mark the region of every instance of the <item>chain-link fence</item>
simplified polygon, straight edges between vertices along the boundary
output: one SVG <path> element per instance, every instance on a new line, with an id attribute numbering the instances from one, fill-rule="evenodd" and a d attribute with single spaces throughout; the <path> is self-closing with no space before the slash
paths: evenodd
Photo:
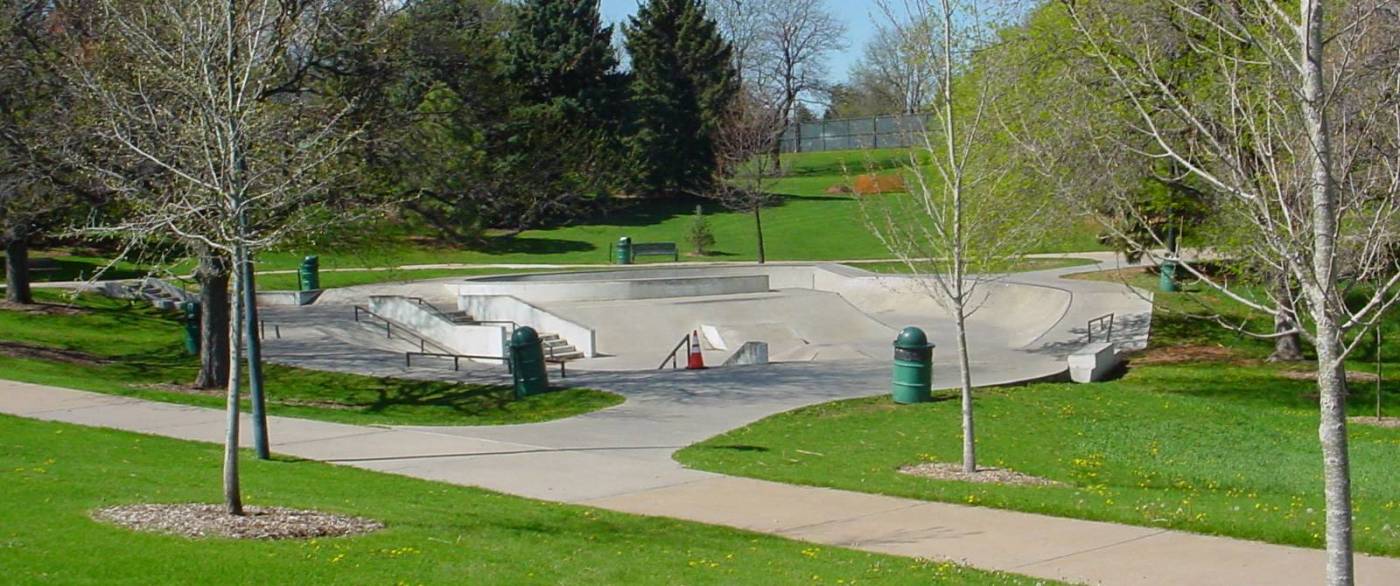
<path id="1" fill-rule="evenodd" d="M 930 119 L 927 115 L 892 115 L 871 117 L 816 121 L 789 126 L 782 136 L 781 147 L 784 152 L 803 152 L 902 147 L 910 146 L 912 140 L 927 127 Z"/>

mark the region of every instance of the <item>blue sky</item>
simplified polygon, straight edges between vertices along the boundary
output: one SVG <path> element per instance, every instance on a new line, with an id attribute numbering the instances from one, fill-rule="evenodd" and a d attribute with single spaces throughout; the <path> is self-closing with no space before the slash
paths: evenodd
<path id="1" fill-rule="evenodd" d="M 875 8 L 875 0 L 825 0 L 828 10 L 847 25 L 846 50 L 831 56 L 828 63 L 830 73 L 833 81 L 846 81 L 848 69 L 861 55 L 866 41 L 875 33 L 871 16 Z M 620 23 L 627 17 L 635 13 L 637 6 L 641 0 L 601 0 L 601 11 L 605 20 L 609 23 Z"/>

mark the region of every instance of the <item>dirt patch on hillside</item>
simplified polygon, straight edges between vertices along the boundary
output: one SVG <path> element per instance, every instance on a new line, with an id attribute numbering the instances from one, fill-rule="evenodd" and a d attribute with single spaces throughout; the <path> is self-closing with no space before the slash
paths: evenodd
<path id="1" fill-rule="evenodd" d="M 1310 381 L 1315 381 L 1317 376 L 1316 371 L 1294 371 L 1291 370 L 1278 372 L 1280 376 L 1289 380 Z M 1350 383 L 1376 382 L 1377 376 L 1373 373 L 1354 371 L 1346 371 L 1346 379 Z"/>
<path id="2" fill-rule="evenodd" d="M 1400 418 L 1394 417 L 1377 418 L 1373 416 L 1349 417 L 1349 423 L 1355 424 L 1373 426 L 1391 429 L 1400 429 Z"/>
<path id="3" fill-rule="evenodd" d="M 84 352 L 46 347 L 11 341 L 0 341 L 0 355 L 18 358 L 36 359 L 48 361 L 89 366 L 106 364 L 110 361 Z"/>
<path id="4" fill-rule="evenodd" d="M 970 474 L 963 471 L 961 463 L 941 463 L 931 462 L 901 467 L 899 472 L 906 474 L 939 480 L 961 481 L 965 482 L 1027 486 L 1055 486 L 1063 484 L 1049 479 L 1024 474 L 1006 469 L 990 467 L 979 467 L 976 472 Z"/>
<path id="5" fill-rule="evenodd" d="M 73 306 L 43 303 L 27 304 L 19 304 L 0 300 L 0 310 L 47 316 L 65 316 L 82 315 L 92 313 L 86 309 Z"/>
<path id="6" fill-rule="evenodd" d="M 243 515 L 228 515 L 221 506 L 208 504 L 138 504 L 104 508 L 91 512 L 94 519 L 138 531 L 179 535 L 192 538 L 219 537 L 237 539 L 306 539 L 364 534 L 382 529 L 384 525 L 377 521 L 356 517 L 277 507 L 245 507 Z"/>
<path id="7" fill-rule="evenodd" d="M 1138 366 L 1162 364 L 1212 362 L 1228 362 L 1235 363 L 1256 362 L 1258 361 L 1242 360 L 1236 350 L 1227 347 L 1199 345 L 1185 345 L 1187 346 L 1156 347 L 1132 354 L 1128 358 L 1130 366 Z"/>

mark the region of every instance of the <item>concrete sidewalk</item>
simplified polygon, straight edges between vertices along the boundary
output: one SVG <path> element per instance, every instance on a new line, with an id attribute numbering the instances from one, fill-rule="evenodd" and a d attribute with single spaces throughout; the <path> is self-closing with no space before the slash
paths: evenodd
<path id="1" fill-rule="evenodd" d="M 735 478 L 680 468 L 658 470 L 653 452 L 671 452 L 678 446 L 564 447 L 546 442 L 536 445 L 416 429 L 369 427 L 275 417 L 269 422 L 276 452 L 362 468 L 640 514 L 666 516 L 774 534 L 815 543 L 891 554 L 959 561 L 975 567 L 1076 582 L 1115 584 L 1265 585 L 1316 584 L 1323 582 L 1324 557 L 1321 551 L 1167 531 Z M 221 411 L 5 381 L 0 381 L 0 412 L 39 419 L 106 427 L 196 441 L 219 441 L 223 433 Z M 1400 584 L 1400 559 L 1357 556 L 1359 584 Z M 605 488 L 544 494 L 529 487 L 566 486 L 601 482 Z"/>

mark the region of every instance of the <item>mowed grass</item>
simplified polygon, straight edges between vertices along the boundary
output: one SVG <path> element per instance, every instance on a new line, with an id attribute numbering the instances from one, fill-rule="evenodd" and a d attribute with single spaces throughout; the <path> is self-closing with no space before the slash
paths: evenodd
<path id="1" fill-rule="evenodd" d="M 358 537 L 294 541 L 244 541 L 188 538 L 133 532 L 91 520 L 88 512 L 105 506 L 140 503 L 218 502 L 220 446 L 0 416 L 0 562 L 7 582 L 83 584 L 450 584 L 931 584 L 1030 584 L 1042 581 L 976 571 L 946 563 L 935 563 L 820 546 L 711 526 L 529 500 L 468 488 L 313 462 L 243 459 L 243 489 L 248 505 L 305 508 L 377 519 L 387 525 L 383 531 Z"/>
<path id="2" fill-rule="evenodd" d="M 687 251 L 685 236 L 696 206 L 700 205 L 710 222 L 717 242 L 708 256 L 682 255 L 683 260 L 749 261 L 757 258 L 753 215 L 727 210 L 712 200 L 666 201 L 630 200 L 604 214 L 577 219 L 572 225 L 523 232 L 517 235 L 490 239 L 486 244 L 471 250 L 449 246 L 434 246 L 402 239 L 351 252 L 300 249 L 262 255 L 264 269 L 293 269 L 304 255 L 319 253 L 323 267 L 366 267 L 445 263 L 608 263 L 609 246 L 625 235 L 637 242 L 675 242 Z M 892 172 L 908 155 L 898 148 L 866 151 L 837 151 L 786 155 L 786 175 L 774 183 L 776 202 L 762 211 L 767 257 L 771 260 L 809 261 L 892 258 L 887 249 L 873 236 L 863 220 L 860 203 L 849 195 L 827 192 L 834 186 L 847 185 L 852 177 L 869 172 Z M 1090 221 L 1072 223 L 1050 235 L 1034 252 L 1076 252 L 1106 249 L 1096 239 L 1098 227 Z M 892 194 L 877 197 L 902 197 Z"/>
<path id="3" fill-rule="evenodd" d="M 680 451 L 676 457 L 688 466 L 741 476 L 1063 516 L 1175 529 L 1310 547 L 1321 547 L 1324 503 L 1315 383 L 1310 380 L 1313 363 L 1265 364 L 1271 344 L 1189 316 L 1216 311 L 1235 323 L 1253 320 L 1256 327 L 1273 323 L 1201 285 L 1187 281 L 1181 293 L 1156 293 L 1151 347 L 1120 380 L 1092 385 L 1046 384 L 977 391 L 976 414 L 980 465 L 1008 468 L 1062 483 L 1051 487 L 1006 486 L 932 480 L 899 473 L 899 467 L 924 462 L 957 462 L 961 456 L 960 404 L 951 394 L 932 404 L 899 407 L 886 398 L 836 402 L 777 415 Z M 1376 555 L 1400 555 L 1400 430 L 1353 424 L 1350 430 L 1357 549 Z M 1374 415 L 1377 396 L 1375 382 L 1353 382 L 1348 412 L 1354 416 Z M 1133 271 L 1076 276 L 1125 282 L 1155 290 L 1156 276 Z M 1385 415 L 1400 416 L 1400 383 L 1390 377 L 1379 392 Z M 1374 342 L 1359 347 L 1348 370 L 1374 373 Z M 1395 341 L 1380 350 L 1388 361 L 1385 372 L 1400 373 Z M 1384 322 L 1387 333 L 1400 329 L 1400 314 Z"/>
<path id="4" fill-rule="evenodd" d="M 191 405 L 220 408 L 225 404 L 222 390 L 191 391 L 198 359 L 183 352 L 183 328 L 175 315 L 144 305 L 86 295 L 70 302 L 47 290 L 35 292 L 46 305 L 38 312 L 0 308 L 0 378 Z M 478 425 L 539 422 L 566 417 L 619 404 L 624 399 L 614 394 L 588 389 L 567 389 L 517 400 L 506 386 L 381 378 L 307 370 L 269 364 L 264 369 L 270 414 L 361 424 Z M 62 350 L 64 355 L 53 355 L 42 350 Z"/>
<path id="5" fill-rule="evenodd" d="M 1310 547 L 1321 547 L 1324 522 L 1320 450 L 1317 438 L 1317 412 L 1310 382 L 1286 379 L 1274 368 L 1199 364 L 1135 368 L 1119 381 L 1093 385 L 1041 384 L 1019 388 L 979 390 L 976 402 L 979 459 L 984 466 L 1002 467 L 1063 483 L 1047 487 L 1010 486 L 934 480 L 900 473 L 899 467 L 925 462 L 957 462 L 961 455 L 960 407 L 951 395 L 931 404 L 898 406 L 885 397 L 824 404 L 778 415 L 681 450 L 676 459 L 693 468 L 770 480 L 1071 517 L 1168 528 Z M 1400 557 L 1400 430 L 1354 425 L 1350 427 L 1357 550 Z M 1387 383 L 1388 401 L 1400 400 L 1400 384 Z M 1353 415 L 1369 413 L 1366 404 L 1352 404 Z"/>

